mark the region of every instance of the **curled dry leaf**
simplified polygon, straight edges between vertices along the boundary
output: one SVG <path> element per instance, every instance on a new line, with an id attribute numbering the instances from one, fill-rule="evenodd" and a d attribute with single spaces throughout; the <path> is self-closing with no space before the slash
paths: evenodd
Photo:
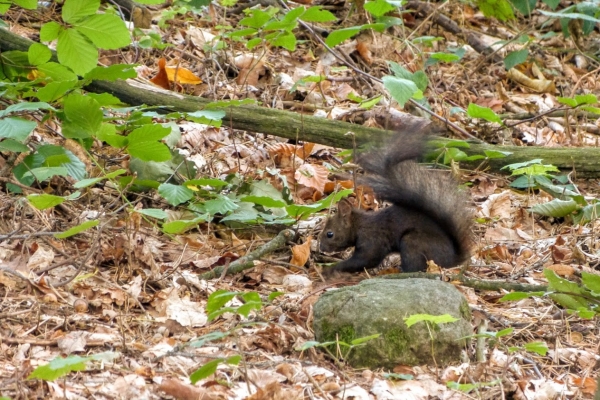
<path id="1" fill-rule="evenodd" d="M 242 84 L 256 86 L 260 76 L 264 74 L 266 70 L 264 66 L 264 58 L 255 56 L 251 54 L 244 54 L 234 58 L 234 65 L 240 69 L 239 74 L 236 80 L 236 83 L 242 85 Z"/>
<path id="2" fill-rule="evenodd" d="M 267 151 L 278 167 L 284 168 L 293 165 L 293 159 L 297 158 L 301 160 L 305 160 L 312 154 L 315 144 L 308 142 L 300 146 L 287 143 L 278 143 L 267 147 Z"/>
<path id="3" fill-rule="evenodd" d="M 542 74 L 537 74 L 539 79 L 534 79 L 529 77 L 515 68 L 511 68 L 507 73 L 507 77 L 517 83 L 527 87 L 538 92 L 545 93 L 552 93 L 556 90 L 553 81 L 545 79 Z M 538 70 L 534 63 L 532 68 L 534 71 Z"/>
<path id="4" fill-rule="evenodd" d="M 158 73 L 154 77 L 150 79 L 150 83 L 151 82 L 160 87 L 167 90 L 171 89 L 167 73 L 165 69 L 166 65 L 166 60 L 162 57 L 158 62 Z"/>
<path id="5" fill-rule="evenodd" d="M 371 65 L 373 62 L 372 54 L 371 52 L 368 44 L 364 42 L 360 41 L 358 41 L 356 46 L 356 50 L 357 50 L 359 54 L 368 65 Z"/>
<path id="6" fill-rule="evenodd" d="M 296 170 L 295 175 L 296 182 L 305 186 L 313 188 L 322 192 L 324 191 L 327 182 L 328 170 L 324 166 L 312 164 L 304 164 Z"/>
<path id="7" fill-rule="evenodd" d="M 295 246 L 292 249 L 292 257 L 290 263 L 299 267 L 301 267 L 305 265 L 310 255 L 310 245 L 312 238 L 311 236 L 308 236 L 307 240 L 304 244 Z"/>

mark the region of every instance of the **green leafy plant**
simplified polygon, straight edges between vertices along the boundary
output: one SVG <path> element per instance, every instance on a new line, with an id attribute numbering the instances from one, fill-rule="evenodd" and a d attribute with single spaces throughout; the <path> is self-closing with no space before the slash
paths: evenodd
<path id="1" fill-rule="evenodd" d="M 600 304 L 600 276 L 582 271 L 581 284 L 575 283 L 560 277 L 552 270 L 544 269 L 544 275 L 548 281 L 548 292 L 512 292 L 502 297 L 499 301 L 515 301 L 534 296 L 539 297 L 548 296 L 558 304 L 570 311 L 577 312 L 580 317 L 589 319 L 594 317 L 598 312 L 598 307 Z"/>
<path id="2" fill-rule="evenodd" d="M 235 292 L 223 290 L 217 290 L 210 295 L 207 301 L 206 308 L 209 320 L 213 320 L 224 313 L 233 313 L 247 318 L 252 310 L 259 311 L 263 308 L 263 303 L 258 293 L 254 292 Z M 238 365 L 241 360 L 241 355 L 234 355 L 234 356 L 223 358 L 219 358 L 209 361 L 190 375 L 191 382 L 195 383 L 214 374 L 219 364 Z M 190 342 L 189 346 L 194 347 L 202 347 L 208 343 L 222 339 L 230 335 L 236 334 L 237 329 L 256 323 L 243 322 L 238 324 L 232 329 L 226 332 L 218 331 L 212 332 L 195 339 Z M 244 304 L 240 306 L 228 306 L 226 305 L 236 297 L 242 298 Z M 270 302 L 284 293 L 278 292 L 273 292 L 268 297 L 267 301 Z"/>
<path id="3" fill-rule="evenodd" d="M 428 85 L 428 79 L 423 71 L 418 71 L 413 74 L 398 64 L 393 62 L 389 62 L 389 66 L 394 75 L 385 76 L 382 78 L 384 86 L 390 94 L 394 100 L 396 100 L 400 106 L 404 106 L 405 103 L 412 99 L 418 100 L 423 98 L 423 93 L 426 89 Z"/>
<path id="4" fill-rule="evenodd" d="M 62 9 L 62 24 L 52 21 L 43 25 L 40 31 L 40 39 L 44 42 L 58 41 L 56 46 L 59 62 L 68 67 L 77 74 L 82 76 L 96 67 L 98 59 L 98 48 L 105 49 L 116 49 L 129 45 L 130 41 L 129 33 L 123 22 L 117 15 L 105 13 L 101 14 L 97 13 L 100 5 L 100 0 L 66 0 Z"/>
<path id="5" fill-rule="evenodd" d="M 452 162 L 468 162 L 482 160 L 496 159 L 503 158 L 511 154 L 513 152 L 492 150 L 484 150 L 482 154 L 477 154 L 469 155 L 461 149 L 468 149 L 472 146 L 467 142 L 462 140 L 453 140 L 452 141 L 438 142 L 434 141 L 436 147 L 427 156 L 427 160 L 434 160 L 448 166 Z"/>
<path id="6" fill-rule="evenodd" d="M 380 334 L 375 334 L 369 336 L 355 339 L 348 343 L 339 340 L 326 342 L 310 341 L 305 342 L 303 345 L 295 349 L 297 351 L 305 351 L 312 348 L 322 348 L 331 358 L 337 362 L 340 358 L 346 360 L 354 349 L 363 345 L 367 342 L 375 339 L 381 336 Z M 332 350 L 333 348 L 341 350 L 341 354 L 335 355 Z"/>
<path id="7" fill-rule="evenodd" d="M 100 361 L 109 362 L 119 356 L 118 353 L 106 352 L 85 357 L 75 356 L 69 356 L 65 358 L 55 358 L 47 364 L 38 367 L 34 369 L 27 379 L 40 379 L 46 381 L 53 381 L 74 371 L 82 371 L 86 369 L 87 364 L 91 361 Z"/>
<path id="8" fill-rule="evenodd" d="M 579 193 L 574 185 L 569 182 L 567 176 L 555 176 L 552 172 L 560 172 L 555 166 L 542 164 L 542 159 L 537 159 L 508 165 L 502 168 L 512 170 L 512 176 L 519 176 L 516 180 L 511 183 L 511 186 L 520 189 L 541 189 L 556 198 L 546 203 L 534 205 L 530 210 L 540 215 L 559 218 L 566 217 L 572 218 L 574 223 L 579 224 L 583 224 L 591 221 L 597 218 L 600 207 L 598 200 L 594 198 L 588 199 Z"/>

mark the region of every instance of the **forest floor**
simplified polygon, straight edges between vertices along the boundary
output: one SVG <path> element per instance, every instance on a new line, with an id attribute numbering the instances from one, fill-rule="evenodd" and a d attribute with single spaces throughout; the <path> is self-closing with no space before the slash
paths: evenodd
<path id="1" fill-rule="evenodd" d="M 398 366 L 392 371 L 355 369 L 306 344 L 314 340 L 312 307 L 322 292 L 369 278 L 366 274 L 327 281 L 320 273 L 323 260 L 315 241 L 326 212 L 318 213 L 294 226 L 298 235 L 274 251 L 257 258 L 253 268 L 204 280 L 201 275 L 218 266 L 226 266 L 268 244 L 283 228 L 276 224 L 234 229 L 215 220 L 183 234 L 169 235 L 131 209 L 158 208 L 181 220 L 184 209 L 170 206 L 152 191 L 124 194 L 106 185 L 92 188 L 79 200 L 41 212 L 6 190 L 0 193 L 0 322 L 0 395 L 8 398 L 181 399 L 592 399 L 598 371 L 598 318 L 565 310 L 547 294 L 500 302 L 507 289 L 485 290 L 454 282 L 473 308 L 473 332 L 505 332 L 484 341 L 483 360 L 475 360 L 476 339 L 467 350 L 469 361 L 449 366 Z M 161 58 L 200 77 L 203 83 L 182 85 L 186 93 L 218 100 L 252 98 L 269 107 L 357 121 L 364 110 L 355 99 L 370 99 L 382 94 L 381 84 L 353 72 L 348 63 L 378 78 L 389 71 L 386 62 L 395 62 L 412 72 L 425 71 L 429 84 L 425 94 L 429 108 L 484 142 L 525 146 L 596 146 L 599 124 L 590 113 L 543 116 L 560 106 L 556 97 L 600 92 L 599 63 L 584 54 L 599 39 L 597 28 L 588 36 L 564 37 L 559 23 L 543 24 L 550 18 L 538 12 L 503 25 L 463 2 L 429 3 L 436 12 L 426 17 L 410 11 L 403 15 L 404 24 L 380 33 L 367 30 L 335 47 L 336 59 L 304 28 L 293 31 L 299 40 L 295 51 L 273 46 L 248 50 L 244 42 L 229 41 L 226 50 L 204 51 L 221 26 L 237 26 L 243 15 L 213 4 L 200 14 L 174 15 L 165 25 L 157 23 L 170 8 L 150 8 L 155 15 L 150 29 L 172 46 L 163 49 L 141 48 L 100 53 L 101 64 L 136 63 L 140 82 L 156 76 Z M 466 277 L 499 282 L 548 285 L 546 270 L 578 283 L 583 273 L 598 274 L 599 257 L 598 220 L 576 225 L 570 218 L 547 218 L 531 213 L 530 207 L 554 199 L 544 190 L 516 190 L 509 186 L 515 178 L 486 171 L 453 169 L 470 192 L 476 212 L 476 244 Z M 312 144 L 301 147 L 277 137 L 230 130 L 225 120 L 220 128 L 182 121 L 180 147 L 199 166 L 202 178 L 221 178 L 234 172 L 247 182 L 269 181 L 270 187 L 282 190 L 281 177 L 286 176 L 296 204 L 310 204 L 330 192 L 334 181 L 325 166 L 341 160 L 340 150 Z M 35 40 L 37 21 L 59 20 L 59 10 L 52 7 L 22 17 L 13 9 L 5 16 L 11 30 Z M 491 108 L 512 128 L 493 129 L 460 113 L 471 103 Z M 50 233 L 67 229 L 89 214 L 101 215 L 103 229 L 86 231 L 63 241 Z M 208 296 L 218 290 L 240 293 L 228 303 L 231 311 L 209 320 Z M 342 21 L 340 28 L 368 23 L 363 13 L 351 13 L 347 3 L 325 4 Z M 503 59 L 526 48 L 527 60 L 516 68 L 529 79 L 530 87 L 507 73 Z M 577 180 L 575 170 L 566 179 L 587 198 L 598 198 L 596 180 Z M 55 379 L 36 379 L 29 376 L 52 361 L 69 372 Z M 483 55 L 464 43 L 469 32 L 488 45 L 501 43 L 494 54 Z M 62 143 L 44 120 L 36 133 L 40 143 Z M 93 152 L 127 169 L 127 159 L 104 151 L 99 143 Z M 54 180 L 44 191 L 67 194 L 69 183 Z M 446 15 L 462 32 L 449 32 L 434 16 Z M 247 316 L 235 309 L 255 299 L 254 292 L 261 300 Z M 460 54 L 455 62 L 439 62 L 430 54 Z M 298 83 L 303 77 L 325 75 L 324 81 Z M 404 110 L 425 117 L 408 102 Z M 540 118 L 516 117 L 530 112 Z M 201 377 L 191 385 L 190 376 Z"/>

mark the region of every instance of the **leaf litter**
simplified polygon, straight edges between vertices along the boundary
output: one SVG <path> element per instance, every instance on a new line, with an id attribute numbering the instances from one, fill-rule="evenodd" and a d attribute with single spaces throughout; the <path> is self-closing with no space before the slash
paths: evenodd
<path id="1" fill-rule="evenodd" d="M 254 232 L 229 232 L 218 224 L 202 223 L 198 229 L 167 236 L 138 214 L 123 211 L 121 197 L 108 185 L 91 188 L 92 200 L 41 211 L 18 202 L 16 197 L 0 193 L 0 289 L 2 293 L 0 340 L 0 393 L 15 398 L 145 398 L 262 399 L 306 398 L 403 399 L 521 398 L 525 399 L 592 398 L 599 361 L 597 322 L 564 312 L 548 297 L 531 297 L 512 302 L 497 302 L 503 293 L 460 286 L 474 311 L 474 324 L 494 333 L 512 327 L 512 333 L 485 349 L 487 361 L 465 363 L 444 368 L 398 366 L 394 371 L 359 371 L 334 362 L 315 349 L 299 350 L 314 338 L 311 328 L 312 305 L 331 284 L 322 282 L 315 268 L 315 242 L 311 243 L 316 220 L 297 244 L 257 261 L 252 269 L 206 281 L 197 276 L 217 266 L 225 266 L 269 241 L 273 233 L 262 227 Z M 481 223 L 477 225 L 478 242 L 470 277 L 545 285 L 542 266 L 572 280 L 598 264 L 597 220 L 581 226 L 533 217 L 526 209 L 550 199 L 541 192 L 533 196 L 508 189 L 506 178 L 474 172 L 461 177 L 469 182 Z M 360 109 L 347 99 L 350 94 L 367 98 L 380 94 L 380 88 L 354 80 L 343 68 L 332 72 L 326 82 L 306 82 L 289 91 L 298 79 L 319 75 L 339 62 L 326 53 L 317 57 L 302 47 L 297 55 L 276 47 L 258 56 L 239 48 L 228 56 L 239 70 L 237 78 L 226 80 L 183 60 L 179 65 L 190 80 L 180 80 L 178 89 L 215 98 L 258 97 L 266 104 L 326 116 L 348 116 Z M 264 182 L 256 187 L 257 196 L 268 191 L 266 183 L 280 194 L 286 181 L 296 204 L 311 204 L 335 189 L 325 167 L 337 151 L 308 143 L 296 145 L 269 138 L 184 121 L 178 149 L 195 167 L 213 179 L 236 171 L 249 181 Z M 534 63 L 527 71 L 492 70 L 467 79 L 459 63 L 442 63 L 429 75 L 437 96 L 457 105 L 472 102 L 498 110 L 543 113 L 558 105 L 554 97 L 528 91 L 549 92 L 553 82 Z M 549 147 L 571 143 L 595 145 L 594 125 L 582 123 L 577 135 L 573 135 L 574 121 L 549 117 L 546 126 L 516 125 L 512 137 L 517 142 Z M 384 59 L 403 63 L 409 71 L 420 70 L 418 58 L 387 36 L 369 32 L 342 44 L 339 49 L 358 55 L 373 72 Z M 264 305 L 245 316 L 228 311 L 211 321 L 206 310 L 208 296 L 218 290 L 260 293 Z M 40 385 L 26 379 L 34 369 L 70 355 L 83 356 L 105 352 L 111 357 L 94 359 L 59 380 Z M 580 87 L 598 92 L 598 83 L 577 66 L 542 51 L 540 63 L 557 70 L 566 88 Z M 93 210 L 102 222 L 100 228 L 60 241 L 45 233 L 64 230 Z M 140 193 L 135 201 L 138 209 L 160 208 L 169 214 L 170 221 L 184 220 L 183 209 L 169 208 L 151 193 Z M 199 19 L 185 31 L 200 49 L 215 38 L 210 25 Z M 192 386 L 189 375 L 213 360 L 223 360 L 242 354 L 241 364 L 218 363 L 214 373 Z M 481 16 L 467 5 L 447 9 L 474 24 L 482 24 Z M 474 384 L 470 396 L 448 387 L 451 382 Z M 163 87 L 172 87 L 173 66 L 164 65 Z M 510 139 L 481 129 L 485 139 L 499 144 Z M 548 352 L 525 351 L 525 345 L 543 341 Z M 576 181 L 579 189 L 596 196 L 595 184 Z M 55 143 L 56 139 L 48 131 L 38 131 L 40 142 Z M 535 40 L 547 46 L 565 46 L 556 38 Z M 233 309 L 246 305 L 238 296 L 225 303 Z M 180 31 L 164 31 L 181 48 Z M 481 28 L 506 34 L 489 20 Z M 470 49 L 464 60 L 472 63 L 478 55 Z M 272 75 L 278 74 L 279 86 L 270 90 Z M 269 302 L 265 300 L 275 292 L 285 293 Z M 162 65 L 156 60 L 147 58 L 146 65 Z M 486 36 L 491 45 L 501 38 Z M 445 33 L 449 45 L 456 38 Z M 457 116 L 466 127 L 472 123 Z"/>

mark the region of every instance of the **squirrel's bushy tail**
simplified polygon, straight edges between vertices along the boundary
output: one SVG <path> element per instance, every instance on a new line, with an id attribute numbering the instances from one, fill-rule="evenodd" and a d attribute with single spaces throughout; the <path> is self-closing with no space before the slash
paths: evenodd
<path id="1" fill-rule="evenodd" d="M 380 148 L 359 156 L 357 163 L 368 173 L 362 180 L 368 185 L 372 187 L 375 193 L 383 199 L 397 205 L 420 212 L 430 217 L 453 241 L 456 253 L 457 263 L 463 263 L 469 256 L 472 243 L 471 238 L 472 214 L 467 205 L 467 196 L 465 192 L 459 189 L 456 180 L 449 174 L 443 171 L 427 169 L 413 161 L 423 155 L 425 144 L 430 132 L 426 124 L 419 124 L 409 129 L 403 130 L 395 135 L 393 141 L 384 148 Z"/>

